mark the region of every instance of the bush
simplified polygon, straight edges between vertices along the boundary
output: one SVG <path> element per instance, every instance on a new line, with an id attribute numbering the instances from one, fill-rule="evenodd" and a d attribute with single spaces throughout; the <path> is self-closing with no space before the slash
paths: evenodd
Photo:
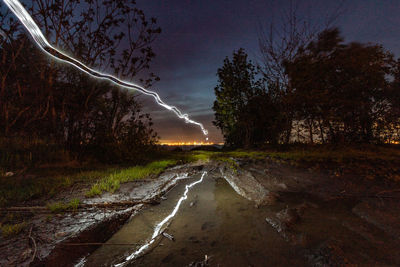
<path id="1" fill-rule="evenodd" d="M 14 236 L 21 232 L 26 226 L 27 225 L 26 222 L 21 222 L 23 223 L 13 224 L 5 224 L 0 226 L 1 234 L 4 237 L 9 237 Z"/>

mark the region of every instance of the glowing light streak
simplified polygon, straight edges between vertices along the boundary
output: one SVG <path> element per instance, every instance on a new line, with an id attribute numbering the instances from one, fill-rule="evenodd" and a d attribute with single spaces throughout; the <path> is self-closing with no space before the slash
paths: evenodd
<path id="1" fill-rule="evenodd" d="M 182 197 L 179 199 L 175 207 L 171 213 L 167 216 L 159 223 L 156 225 L 152 236 L 150 240 L 133 253 L 127 257 L 125 262 L 118 264 L 115 265 L 115 267 L 119 267 L 124 266 L 127 262 L 132 260 L 136 258 L 140 255 L 152 245 L 160 234 L 162 234 L 162 229 L 164 225 L 165 225 L 175 216 L 179 209 L 183 201 L 187 199 L 187 195 L 189 191 L 189 189 L 198 184 L 202 182 L 204 177 L 207 173 L 206 171 L 202 173 L 202 175 L 200 179 L 188 185 L 186 185 L 185 190 Z"/>
<path id="2" fill-rule="evenodd" d="M 162 101 L 157 93 L 146 89 L 136 84 L 118 79 L 114 76 L 96 71 L 87 66 L 81 62 L 65 54 L 50 44 L 44 36 L 40 29 L 29 14 L 18 0 L 3 0 L 9 8 L 17 17 L 28 31 L 34 40 L 43 51 L 50 56 L 65 63 L 67 63 L 94 77 L 110 81 L 114 84 L 124 88 L 137 90 L 146 95 L 152 96 L 159 105 L 173 112 L 181 119 L 185 120 L 185 122 L 199 126 L 206 137 L 208 132 L 201 123 L 191 120 L 187 114 L 183 114 L 179 109 L 174 106 L 171 106 Z"/>

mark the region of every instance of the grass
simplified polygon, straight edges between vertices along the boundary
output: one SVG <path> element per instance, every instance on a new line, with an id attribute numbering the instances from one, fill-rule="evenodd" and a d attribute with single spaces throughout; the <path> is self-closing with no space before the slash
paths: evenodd
<path id="1" fill-rule="evenodd" d="M 62 166 L 58 167 L 50 166 L 44 169 L 35 169 L 29 171 L 30 176 L 17 175 L 12 177 L 0 177 L 0 206 L 6 206 L 41 197 L 45 195 L 50 197 L 65 189 L 77 184 L 89 185 L 90 189 L 86 195 L 90 197 L 100 195 L 105 192 L 114 192 L 119 189 L 122 183 L 157 175 L 170 166 L 197 161 L 207 162 L 211 160 L 224 162 L 236 172 L 238 168 L 234 158 L 266 159 L 277 162 L 285 162 L 303 168 L 311 168 L 331 170 L 340 174 L 353 173 L 372 179 L 378 176 L 400 181 L 400 149 L 394 146 L 354 145 L 346 147 L 323 146 L 303 146 L 279 147 L 256 151 L 246 150 L 225 151 L 215 152 L 208 151 L 174 152 L 168 151 L 149 156 L 153 161 L 142 166 L 131 167 L 118 165 L 117 166 L 95 165 L 83 167 L 79 166 Z"/>
<path id="2" fill-rule="evenodd" d="M 233 170 L 234 173 L 237 173 L 239 166 L 233 158 L 229 157 L 217 157 L 216 159 L 217 161 L 226 163 L 229 167 L 229 168 Z"/>
<path id="3" fill-rule="evenodd" d="M 205 157 L 201 156 L 192 156 L 186 153 L 162 152 L 152 156 L 153 161 L 143 166 L 128 167 L 123 165 L 91 165 L 82 167 L 78 163 L 70 167 L 68 164 L 50 165 L 45 168 L 38 168 L 29 170 L 29 175 L 16 175 L 12 177 L 5 177 L 0 175 L 0 206 L 6 206 L 46 196 L 52 197 L 63 190 L 77 184 L 88 185 L 92 186 L 87 196 L 93 196 L 98 195 L 105 191 L 114 192 L 119 188 L 121 183 L 146 177 L 150 175 L 157 175 L 169 166 L 185 163 L 197 160 Z"/>
<path id="4" fill-rule="evenodd" d="M 192 162 L 200 160 L 200 161 L 207 162 L 211 159 L 220 154 L 220 152 L 203 151 L 199 150 L 201 151 L 197 151 L 187 152 L 185 156 L 184 157 L 183 161 L 188 162 Z"/>
<path id="5" fill-rule="evenodd" d="M 117 171 L 117 167 L 110 167 L 100 166 L 97 170 L 67 169 L 63 168 L 59 169 L 56 168 L 49 173 L 45 171 L 37 171 L 33 175 L 26 177 L 17 176 L 9 177 L 0 177 L 0 206 L 4 206 L 32 199 L 38 198 L 45 195 L 50 197 L 53 196 L 62 190 L 78 183 L 87 184 L 87 183 L 91 184 L 105 176 Z"/>
<path id="6" fill-rule="evenodd" d="M 50 211 L 54 213 L 61 213 L 68 210 L 76 211 L 79 205 L 80 201 L 80 200 L 75 198 L 71 200 L 69 201 L 71 202 L 65 203 L 61 202 L 49 203 L 47 206 Z"/>
<path id="7" fill-rule="evenodd" d="M 260 159 L 264 159 L 279 163 L 283 162 L 305 169 L 325 170 L 336 176 L 342 176 L 347 174 L 360 176 L 368 179 L 383 178 L 396 181 L 400 181 L 400 146 L 376 145 L 358 145 L 354 144 L 349 146 L 315 145 L 316 146 L 304 145 L 294 145 L 283 147 L 271 148 L 263 150 L 254 151 L 250 150 L 239 150 L 219 152 L 198 151 L 189 153 L 189 158 L 194 158 L 206 160 L 213 160 L 227 163 L 229 167 L 236 171 L 238 167 L 234 159 L 237 158 Z"/>
<path id="8" fill-rule="evenodd" d="M 175 165 L 179 162 L 173 159 L 171 160 L 161 160 L 150 163 L 144 166 L 137 166 L 121 170 L 113 173 L 105 177 L 93 185 L 89 191 L 86 194 L 87 197 L 92 197 L 100 195 L 104 192 L 109 192 L 113 193 L 119 189 L 121 183 L 124 183 L 148 177 L 151 175 L 158 175 L 167 168 L 171 166 Z"/>
<path id="9" fill-rule="evenodd" d="M 232 151 L 222 154 L 229 157 L 238 158 L 267 159 L 276 162 L 283 162 L 305 169 L 315 169 L 324 170 L 337 176 L 342 176 L 347 174 L 359 176 L 369 179 L 384 178 L 396 181 L 400 181 L 400 146 L 370 145 L 333 146 L 325 145 L 305 146 L 307 145 L 299 146 L 294 145 L 289 147 L 274 149 L 269 149 L 262 151 L 246 151 L 242 150 Z"/>
<path id="10" fill-rule="evenodd" d="M 188 161 L 192 161 L 201 160 L 206 162 L 211 160 L 227 162 L 234 162 L 233 158 L 244 158 L 261 159 L 266 157 L 267 153 L 265 152 L 257 151 L 235 150 L 233 151 L 219 152 L 201 151 L 197 151 L 189 152 L 187 156 L 188 160 Z"/>
<path id="11" fill-rule="evenodd" d="M 27 223 L 25 222 L 20 222 L 22 223 L 12 224 L 1 224 L 0 227 L 1 235 L 4 237 L 9 237 L 17 235 L 19 233 L 26 227 Z"/>
<path id="12" fill-rule="evenodd" d="M 121 184 L 139 179 L 143 179 L 152 175 L 156 176 L 169 167 L 174 165 L 198 161 L 207 162 L 211 160 L 217 160 L 229 162 L 233 166 L 236 168 L 236 163 L 225 155 L 219 152 L 201 151 L 194 151 L 192 152 L 169 152 L 163 155 L 166 159 L 155 161 L 143 166 L 137 166 L 117 171 L 106 176 L 94 184 L 86 194 L 87 197 L 92 197 L 100 195 L 105 192 L 113 193 L 120 188 Z"/>

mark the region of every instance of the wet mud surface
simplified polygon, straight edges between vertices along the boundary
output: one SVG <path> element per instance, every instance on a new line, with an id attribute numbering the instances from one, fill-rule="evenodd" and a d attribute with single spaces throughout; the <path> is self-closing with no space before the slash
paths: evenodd
<path id="1" fill-rule="evenodd" d="M 188 193 L 188 198 L 182 205 L 176 216 L 166 230 L 168 234 L 174 237 L 174 242 L 164 236 L 150 252 L 129 263 L 125 266 L 188 266 L 197 262 L 202 262 L 207 256 L 209 266 L 261 266 L 267 262 L 272 265 L 282 264 L 287 265 L 304 265 L 306 261 L 298 249 L 288 246 L 275 230 L 265 222 L 266 210 L 256 208 L 254 203 L 237 194 L 224 178 L 208 175 L 201 184 L 197 185 Z M 184 189 L 185 184 L 193 179 L 188 179 L 188 181 L 182 182 L 166 195 L 167 199 L 159 205 L 144 210 L 136 216 L 109 240 L 109 244 L 119 244 L 123 243 L 139 244 L 130 247 L 105 245 L 97 250 L 86 259 L 85 266 L 108 266 L 118 263 L 123 262 L 125 257 L 136 250 L 151 236 L 155 223 L 161 221 L 173 208 Z"/>
<path id="2" fill-rule="evenodd" d="M 152 236 L 153 226 L 169 213 L 184 189 L 184 185 L 190 181 L 182 182 L 167 194 L 167 199 L 157 206 L 146 209 L 135 217 L 107 242 L 112 243 L 131 243 L 129 247 L 115 247 L 105 245 L 86 258 L 84 266 L 109 266 L 123 262 L 128 266 L 343 266 L 347 265 L 362 266 L 400 266 L 400 257 L 397 252 L 400 248 L 399 230 L 400 220 L 400 195 L 396 193 L 396 184 L 388 184 L 372 181 L 356 186 L 357 178 L 348 177 L 336 180 L 328 176 L 259 161 L 260 162 L 242 162 L 239 170 L 234 171 L 226 166 L 221 166 L 207 177 L 204 182 L 193 189 L 166 231 L 174 240 L 163 237 L 148 251 L 140 257 L 132 261 L 123 261 Z"/>
<path id="3" fill-rule="evenodd" d="M 78 189 L 74 192 L 70 191 L 61 193 L 54 200 L 67 202 L 71 199 L 77 197 L 82 199 L 83 204 L 106 204 L 105 208 L 94 207 L 60 214 L 53 214 L 46 210 L 18 213 L 18 216 L 29 218 L 31 236 L 35 241 L 34 245 L 26 232 L 24 232 L 13 238 L 0 238 L 0 266 L 73 266 L 76 260 L 96 249 L 99 245 L 79 245 L 79 243 L 102 243 L 111 237 L 113 233 L 123 226 L 128 219 L 145 205 L 140 204 L 128 206 L 113 206 L 113 203 L 119 203 L 125 201 L 145 201 L 159 203 L 159 197 L 174 186 L 180 177 L 185 177 L 198 172 L 202 165 L 194 164 L 188 164 L 171 168 L 155 178 L 122 184 L 120 190 L 113 194 L 106 193 L 99 197 L 86 199 L 83 191 Z M 78 246 L 72 246 L 67 243 L 76 243 Z"/>
<path id="4" fill-rule="evenodd" d="M 110 201 L 156 198 L 159 204 L 130 207 L 130 210 L 97 210 L 94 214 L 76 214 L 60 217 L 51 224 L 37 222 L 35 231 L 46 230 L 54 241 L 47 243 L 48 249 L 41 249 L 43 259 L 34 261 L 36 266 L 86 266 L 111 266 L 122 263 L 126 266 L 347 266 L 400 266 L 400 187 L 398 183 L 382 180 L 368 180 L 362 177 L 333 177 L 324 173 L 301 169 L 284 164 L 261 160 L 237 160 L 239 168 L 235 170 L 224 164 L 212 162 L 205 165 L 177 167 L 162 174 L 159 179 L 123 185 L 116 195 L 105 195 L 97 199 L 90 199 L 91 203 Z M 155 225 L 172 212 L 186 185 L 198 179 L 204 170 L 209 171 L 203 182 L 194 186 L 165 230 L 165 235 L 160 235 L 151 247 L 134 260 L 125 260 L 152 237 Z M 76 248 L 65 248 L 65 243 L 81 243 L 86 242 L 102 242 L 88 249 Z M 9 254 L 15 251 L 21 252 L 30 247 L 25 241 L 12 240 L 16 246 L 26 246 L 17 250 L 10 245 Z M 8 247 L 0 243 L 0 251 Z M 4 266 L 22 266 L 9 264 Z"/>

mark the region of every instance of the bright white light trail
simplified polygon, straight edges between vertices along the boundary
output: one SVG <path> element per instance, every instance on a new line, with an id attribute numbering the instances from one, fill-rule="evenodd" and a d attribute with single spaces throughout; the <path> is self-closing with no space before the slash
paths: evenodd
<path id="1" fill-rule="evenodd" d="M 157 93 L 146 89 L 136 84 L 121 80 L 111 75 L 98 72 L 92 69 L 81 62 L 65 54 L 50 44 L 44 36 L 40 29 L 29 14 L 18 0 L 3 0 L 10 9 L 13 12 L 28 31 L 34 40 L 45 53 L 56 59 L 69 64 L 94 77 L 111 81 L 114 84 L 125 88 L 137 90 L 146 95 L 152 96 L 159 105 L 175 113 L 180 119 L 184 119 L 186 123 L 194 124 L 200 127 L 204 135 L 208 136 L 208 131 L 204 128 L 202 124 L 193 120 L 189 119 L 188 114 L 183 114 L 179 109 L 174 106 L 171 106 L 162 101 Z"/>
<path id="2" fill-rule="evenodd" d="M 182 197 L 179 199 L 175 207 L 172 212 L 159 223 L 156 225 L 152 236 L 150 241 L 149 241 L 133 253 L 126 258 L 124 263 L 116 264 L 115 267 L 119 267 L 124 266 L 127 262 L 132 260 L 139 256 L 140 255 L 153 244 L 158 236 L 162 233 L 162 229 L 164 225 L 170 221 L 176 214 L 178 211 L 180 207 L 182 202 L 187 199 L 187 195 L 191 187 L 202 182 L 204 177 L 207 173 L 208 172 L 204 171 L 200 179 L 188 185 L 186 185 L 185 190 Z"/>

